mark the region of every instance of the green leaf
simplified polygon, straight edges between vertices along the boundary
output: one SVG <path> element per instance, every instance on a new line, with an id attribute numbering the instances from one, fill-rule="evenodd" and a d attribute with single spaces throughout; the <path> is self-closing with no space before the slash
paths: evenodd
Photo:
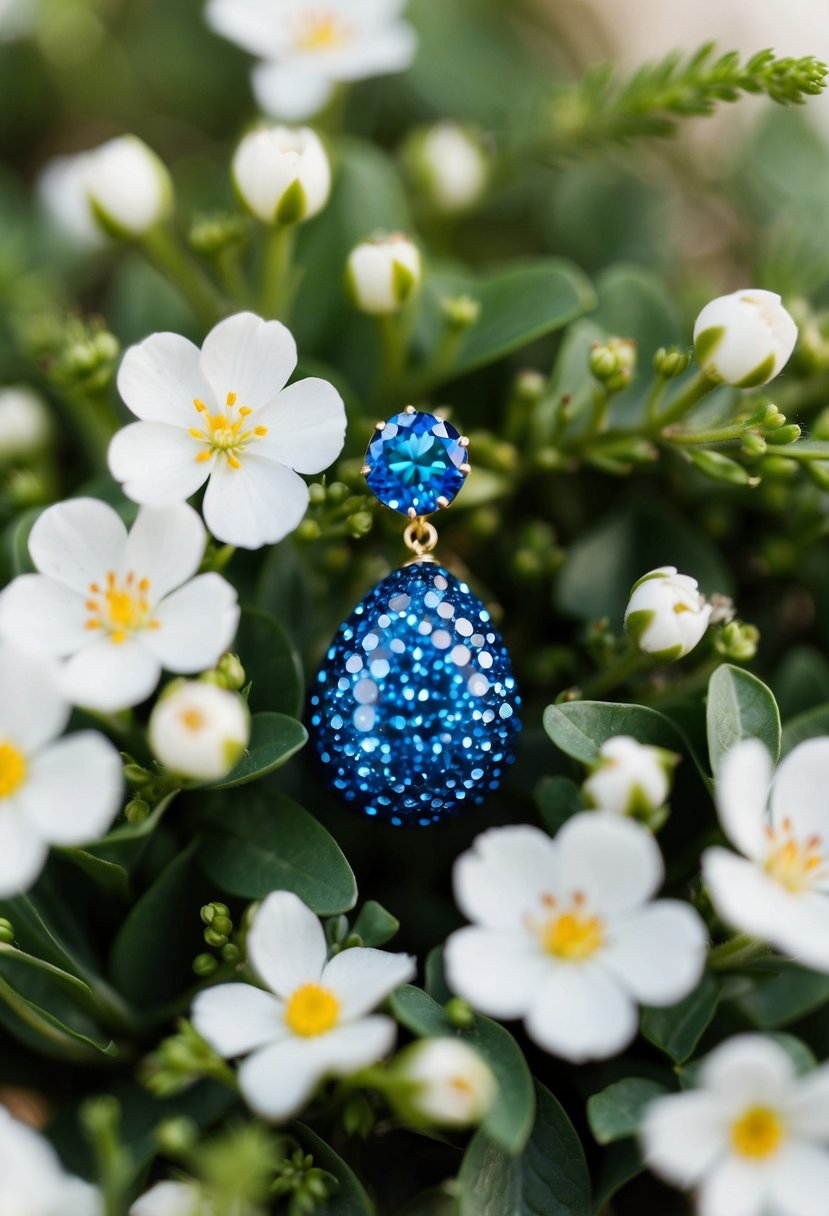
<path id="1" fill-rule="evenodd" d="M 775 1030 L 793 1023 L 829 1002 L 829 975 L 810 970 L 790 960 L 772 958 L 756 960 L 751 966 L 747 974 L 730 979 L 727 994 L 753 1024 L 762 1030 Z"/>
<path id="2" fill-rule="evenodd" d="M 630 735 L 641 743 L 659 747 L 691 756 L 704 778 L 705 773 L 686 736 L 671 720 L 661 713 L 648 707 L 635 704 L 592 701 L 575 701 L 547 707 L 544 712 L 543 723 L 548 736 L 559 749 L 581 764 L 588 766 L 598 761 L 600 745 L 615 735 Z"/>
<path id="3" fill-rule="evenodd" d="M 400 922 L 378 902 L 373 900 L 368 900 L 363 905 L 352 926 L 352 931 L 361 937 L 364 945 L 368 947 L 379 947 L 391 940 L 396 934 L 400 927 Z"/>
<path id="4" fill-rule="evenodd" d="M 668 1092 L 666 1087 L 651 1079 L 639 1077 L 628 1077 L 612 1084 L 602 1091 L 591 1096 L 587 1103 L 587 1119 L 597 1143 L 606 1144 L 636 1135 L 641 1125 L 644 1110 L 653 1099 Z"/>
<path id="5" fill-rule="evenodd" d="M 306 744 L 308 736 L 304 726 L 295 719 L 279 713 L 264 712 L 253 715 L 251 723 L 251 737 L 247 748 L 238 764 L 222 779 L 203 788 L 214 790 L 234 788 L 256 780 L 279 768 Z"/>
<path id="6" fill-rule="evenodd" d="M 769 688 L 754 675 L 740 668 L 723 663 L 714 672 L 709 681 L 706 712 L 709 755 L 712 771 L 717 777 L 724 755 L 739 741 L 748 738 L 758 738 L 764 743 L 774 763 L 779 759 L 781 744 L 781 724 L 776 702 Z"/>
<path id="7" fill-rule="evenodd" d="M 584 809 L 584 804 L 579 787 L 573 781 L 561 776 L 543 777 L 534 791 L 534 795 L 544 827 L 553 836 L 565 822 L 575 814 Z"/>
<path id="8" fill-rule="evenodd" d="M 179 791 L 174 790 L 162 799 L 145 819 L 137 823 L 122 823 L 102 839 L 88 846 L 85 853 L 131 871 L 138 863 L 150 838 Z"/>
<path id="9" fill-rule="evenodd" d="M 643 1171 L 644 1166 L 638 1144 L 631 1140 L 623 1140 L 611 1144 L 604 1156 L 596 1177 L 593 1210 L 596 1216 L 603 1216 L 610 1199 L 630 1181 Z"/>
<path id="10" fill-rule="evenodd" d="M 298 804 L 279 791 L 253 791 L 211 812 L 199 854 L 199 861 L 206 875 L 226 893 L 252 899 L 262 898 L 273 890 L 292 890 L 318 915 L 328 915 L 345 912 L 355 905 L 357 894 L 356 883 L 351 869 L 339 847 L 323 826 Z"/>
<path id="11" fill-rule="evenodd" d="M 86 982 L 64 969 L 6 943 L 0 943 L 0 972 L 4 972 L 4 963 L 10 961 L 14 964 L 30 967 L 36 970 L 44 972 L 72 994 L 86 997 L 92 995 L 92 990 Z"/>
<path id="12" fill-rule="evenodd" d="M 314 1216 L 373 1216 L 375 1209 L 361 1183 L 349 1165 L 339 1157 L 331 1147 L 303 1123 L 294 1123 L 288 1126 L 290 1134 L 296 1138 L 305 1152 L 313 1155 L 314 1166 L 330 1173 L 338 1180 L 338 1186 L 331 1196 L 323 1201 L 316 1201 L 313 1208 Z"/>
<path id="13" fill-rule="evenodd" d="M 242 611 L 234 648 L 245 669 L 247 679 L 252 683 L 248 704 L 252 712 L 271 711 L 297 718 L 302 714 L 304 698 L 304 685 L 301 661 L 282 626 L 273 614 L 259 609 L 246 608 Z"/>
<path id="14" fill-rule="evenodd" d="M 706 973 L 697 988 L 680 1002 L 667 1008 L 644 1007 L 642 1011 L 641 1030 L 643 1036 L 677 1063 L 682 1063 L 692 1055 L 702 1035 L 712 1020 L 719 1004 L 721 992 L 719 982 L 711 975 Z"/>
<path id="15" fill-rule="evenodd" d="M 103 1056 L 112 1057 L 119 1055 L 117 1047 L 109 1038 L 96 1037 L 97 1027 L 79 1011 L 73 1011 L 73 1019 L 77 1025 L 70 1025 L 20 992 L 18 988 L 0 974 L 0 1025 L 37 1051 L 68 1062 L 91 1063 Z"/>
<path id="16" fill-rule="evenodd" d="M 785 724 L 782 733 L 781 751 L 784 756 L 800 743 L 812 738 L 824 736 L 829 734 L 829 704 L 824 704 L 805 711 L 795 717 Z"/>
<path id="17" fill-rule="evenodd" d="M 78 848 L 60 848 L 59 854 L 74 864 L 92 879 L 98 886 L 126 901 L 130 896 L 130 887 L 127 871 L 122 865 L 103 859 L 90 851 Z"/>
<path id="18" fill-rule="evenodd" d="M 411 985 L 405 985 L 395 990 L 389 1001 L 396 1019 L 414 1034 L 423 1037 L 451 1035 L 459 1038 L 477 1050 L 490 1066 L 498 1084 L 498 1097 L 481 1124 L 486 1136 L 508 1154 L 515 1154 L 522 1150 L 532 1129 L 535 1106 L 531 1075 L 523 1055 L 512 1036 L 498 1023 L 480 1015 L 475 1015 L 472 1027 L 460 1030 L 453 1025 L 442 1007 L 423 991 Z"/>
<path id="19" fill-rule="evenodd" d="M 561 1106 L 545 1087 L 535 1082 L 536 1116 L 531 1135 L 521 1155 L 512 1157 L 490 1139 L 483 1127 L 474 1135 L 465 1153 L 458 1177 L 459 1191 L 458 1216 L 588 1216 L 591 1211 L 590 1179 L 582 1146 L 569 1119 Z"/>

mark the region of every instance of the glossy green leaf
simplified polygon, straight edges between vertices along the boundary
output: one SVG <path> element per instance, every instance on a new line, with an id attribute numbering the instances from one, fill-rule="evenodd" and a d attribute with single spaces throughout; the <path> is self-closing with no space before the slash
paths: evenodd
<path id="1" fill-rule="evenodd" d="M 684 733 L 665 715 L 648 707 L 635 704 L 592 701 L 575 701 L 547 707 L 544 712 L 543 723 L 548 736 L 559 749 L 581 764 L 590 765 L 597 761 L 601 744 L 615 735 L 630 735 L 640 743 L 661 747 L 676 753 L 690 755 L 703 775 L 704 771 Z"/>
<path id="2" fill-rule="evenodd" d="M 396 935 L 400 927 L 400 921 L 375 900 L 369 900 L 364 903 L 352 925 L 352 932 L 360 936 L 364 945 L 368 947 L 379 947 L 384 945 Z"/>
<path id="3" fill-rule="evenodd" d="M 353 872 L 336 842 L 318 821 L 290 798 L 278 791 L 257 791 L 235 798 L 232 807 L 223 803 L 218 811 L 211 812 L 199 853 L 199 861 L 206 875 L 226 893 L 252 899 L 262 898 L 273 890 L 292 890 L 319 915 L 329 915 L 347 911 L 356 903 L 357 891 Z"/>
<path id="4" fill-rule="evenodd" d="M 696 988 L 680 1002 L 667 1008 L 646 1007 L 642 1009 L 641 1030 L 643 1036 L 677 1063 L 682 1063 L 692 1055 L 702 1035 L 714 1017 L 720 1000 L 721 992 L 719 982 L 710 974 L 706 974 Z"/>
<path id="5" fill-rule="evenodd" d="M 130 871 L 138 864 L 153 833 L 160 823 L 179 791 L 174 790 L 159 802 L 145 819 L 137 823 L 121 823 L 102 839 L 88 846 L 85 852 Z"/>
<path id="6" fill-rule="evenodd" d="M 238 654 L 250 683 L 249 706 L 253 713 L 269 711 L 297 718 L 301 715 L 304 701 L 304 683 L 301 661 L 283 627 L 271 613 L 258 609 L 247 608 L 242 611 L 239 628 L 233 646 L 234 653 Z"/>
<path id="7" fill-rule="evenodd" d="M 364 1188 L 352 1169 L 330 1146 L 304 1124 L 294 1123 L 289 1126 L 289 1133 L 296 1138 L 306 1153 L 312 1154 L 315 1166 L 331 1174 L 337 1179 L 338 1185 L 330 1197 L 314 1203 L 314 1216 L 373 1216 L 375 1209 Z"/>
<path id="8" fill-rule="evenodd" d="M 779 758 L 781 743 L 781 728 L 779 711 L 770 689 L 753 674 L 729 664 L 722 664 L 714 672 L 709 681 L 706 712 L 709 758 L 714 776 L 718 774 L 723 757 L 740 739 L 757 738 L 764 743 L 774 762 Z"/>
<path id="9" fill-rule="evenodd" d="M 79 868 L 100 887 L 126 901 L 130 896 L 130 888 L 127 870 L 120 864 L 103 859 L 90 851 L 79 848 L 62 848 L 60 854 Z"/>
<path id="10" fill-rule="evenodd" d="M 644 1165 L 638 1145 L 635 1141 L 628 1139 L 612 1143 L 606 1151 L 596 1176 L 593 1208 L 594 1216 L 606 1216 L 608 1203 L 625 1185 L 643 1171 Z"/>
<path id="11" fill-rule="evenodd" d="M 772 958 L 757 960 L 746 973 L 730 980 L 727 994 L 756 1027 L 762 1030 L 775 1030 L 786 1026 L 829 1003 L 829 975 L 810 970 L 790 960 Z"/>
<path id="12" fill-rule="evenodd" d="M 0 974 L 7 970 L 3 965 L 9 963 L 19 966 L 30 967 L 47 975 L 64 988 L 72 995 L 86 997 L 92 995 L 92 990 L 86 982 L 74 974 L 3 941 L 0 945 Z"/>
<path id="13" fill-rule="evenodd" d="M 572 1124 L 560 1104 L 544 1086 L 535 1082 L 536 1114 L 531 1135 L 521 1155 L 511 1156 L 491 1140 L 483 1128 L 474 1135 L 466 1151 L 458 1176 L 459 1191 L 458 1216 L 587 1216 L 591 1211 L 591 1192 L 589 1175 L 583 1149 Z"/>
<path id="14" fill-rule="evenodd" d="M 279 768 L 306 744 L 308 736 L 304 726 L 297 720 L 280 713 L 262 712 L 253 715 L 251 723 L 251 738 L 241 760 L 225 777 L 205 788 L 218 790 L 234 788 L 256 780 Z"/>
<path id="15" fill-rule="evenodd" d="M 113 1057 L 118 1055 L 117 1045 L 99 1032 L 92 1021 L 79 1010 L 72 1010 L 72 1025 L 24 994 L 0 973 L 0 1023 L 6 1030 L 37 1051 L 67 1062 L 90 1063 L 103 1056 Z"/>
<path id="16" fill-rule="evenodd" d="M 655 1098 L 668 1092 L 665 1086 L 649 1078 L 628 1077 L 612 1084 L 589 1098 L 587 1104 L 587 1118 L 594 1137 L 601 1145 L 636 1135 L 640 1127 L 645 1108 Z"/>

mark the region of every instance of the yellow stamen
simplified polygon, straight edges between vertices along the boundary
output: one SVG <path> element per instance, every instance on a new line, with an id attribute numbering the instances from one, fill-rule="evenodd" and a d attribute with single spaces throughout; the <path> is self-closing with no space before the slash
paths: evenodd
<path id="1" fill-rule="evenodd" d="M 784 1128 L 780 1119 L 775 1112 L 765 1107 L 757 1106 L 749 1108 L 731 1127 L 731 1139 L 734 1150 L 741 1156 L 754 1160 L 761 1160 L 769 1157 L 775 1153 L 783 1140 Z"/>
<path id="2" fill-rule="evenodd" d="M 194 397 L 193 403 L 195 407 L 198 412 L 202 413 L 206 412 L 206 406 L 204 402 L 200 399 Z"/>
<path id="3" fill-rule="evenodd" d="M 305 1037 L 313 1037 L 327 1032 L 336 1025 L 340 1010 L 340 1004 L 333 992 L 316 983 L 310 982 L 298 988 L 293 994 L 288 1002 L 285 1014 L 285 1022 L 295 1034 Z"/>
<path id="4" fill-rule="evenodd" d="M 10 796 L 22 785 L 26 778 L 27 772 L 27 765 L 25 757 L 19 749 L 10 743 L 6 742 L 0 742 L 0 800 Z"/>
<path id="5" fill-rule="evenodd" d="M 237 469 L 241 467 L 241 463 L 238 458 L 233 455 L 229 455 L 227 456 L 229 466 L 234 469 Z"/>
<path id="6" fill-rule="evenodd" d="M 821 838 L 813 835 L 802 842 L 794 838 L 792 820 L 786 816 L 779 831 L 771 826 L 767 830 L 770 846 L 764 867 L 766 873 L 792 893 L 800 893 L 811 888 L 816 878 L 823 876 L 825 859 L 823 855 Z"/>
<path id="7" fill-rule="evenodd" d="M 268 433 L 268 428 L 264 426 L 258 426 L 254 428 L 253 434 L 257 437 L 265 437 Z"/>
<path id="8" fill-rule="evenodd" d="M 236 392 L 227 392 L 226 403 L 228 407 L 232 407 L 236 404 L 237 396 Z"/>
<path id="9" fill-rule="evenodd" d="M 145 628 L 158 628 L 160 623 L 154 618 L 150 618 L 151 607 L 148 595 L 150 588 L 150 580 L 144 577 L 137 581 L 133 571 L 128 571 L 121 582 L 113 570 L 106 573 L 106 590 L 101 594 L 97 584 L 90 584 L 90 589 L 94 589 L 100 598 L 87 600 L 86 607 L 92 615 L 85 621 L 85 628 L 89 630 L 107 629 L 114 644 L 123 644 L 130 633 Z"/>
<path id="10" fill-rule="evenodd" d="M 293 43 L 297 49 L 312 52 L 337 50 L 353 38 L 353 27 L 329 10 L 323 9 L 303 14 L 299 21 Z"/>
<path id="11" fill-rule="evenodd" d="M 572 962 L 581 962 L 593 955 L 604 943 L 604 930 L 602 921 L 598 917 L 583 915 L 576 911 L 568 911 L 544 922 L 540 935 L 544 950 L 560 959 Z"/>
<path id="12" fill-rule="evenodd" d="M 188 729 L 194 731 L 200 730 L 205 725 L 205 719 L 203 714 L 195 708 L 191 708 L 182 713 L 181 720 L 184 726 Z"/>
<path id="13" fill-rule="evenodd" d="M 678 602 L 673 606 L 673 610 L 675 614 L 680 614 L 691 611 L 690 606 L 682 602 Z"/>
<path id="14" fill-rule="evenodd" d="M 240 406 L 235 419 L 230 413 L 237 401 L 237 394 L 231 391 L 226 394 L 226 411 L 211 415 L 202 401 L 194 398 L 194 404 L 202 419 L 204 426 L 188 428 L 189 435 L 205 447 L 195 455 L 195 460 L 200 463 L 208 462 L 214 454 L 224 455 L 231 469 L 241 468 L 241 454 L 250 442 L 267 434 L 267 428 L 261 427 L 244 430 L 245 419 L 255 411 L 249 406 Z"/>
<path id="15" fill-rule="evenodd" d="M 211 450 L 206 450 L 198 453 L 196 457 L 196 461 L 202 463 L 210 460 L 213 454 Z"/>

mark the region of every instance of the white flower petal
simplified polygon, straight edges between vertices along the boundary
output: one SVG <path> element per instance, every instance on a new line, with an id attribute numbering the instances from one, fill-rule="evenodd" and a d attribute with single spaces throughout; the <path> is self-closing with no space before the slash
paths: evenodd
<path id="1" fill-rule="evenodd" d="M 8 898 L 26 891 L 35 882 L 46 860 L 48 846 L 41 840 L 18 805 L 10 799 L 0 803 L 0 898 Z"/>
<path id="2" fill-rule="evenodd" d="M 826 800 L 829 786 L 829 737 L 809 739 L 795 747 L 781 762 L 777 769 L 771 793 L 772 820 L 778 827 L 785 818 L 791 819 L 795 836 L 804 841 L 814 834 L 825 840 L 829 834 L 829 805 Z"/>
<path id="3" fill-rule="evenodd" d="M 55 1216 L 64 1216 L 65 1209 L 62 1204 L 65 1183 L 69 1180 L 62 1170 L 55 1151 L 45 1138 L 33 1129 L 12 1117 L 4 1107 L 0 1107 L 0 1180 L 3 1210 L 9 1216 L 41 1216 L 45 1213 Z"/>
<path id="4" fill-rule="evenodd" d="M 190 1017 L 197 1032 L 223 1057 L 230 1058 L 255 1050 L 284 1037 L 288 1033 L 284 1023 L 284 1006 L 273 995 L 250 984 L 240 983 L 226 983 L 202 990 L 195 996 Z"/>
<path id="5" fill-rule="evenodd" d="M 330 987 L 337 997 L 341 1005 L 340 1019 L 350 1022 L 376 1008 L 395 988 L 412 980 L 416 973 L 416 963 L 412 956 L 370 948 L 355 947 L 339 952 L 324 968 L 320 982 L 325 987 Z"/>
<path id="6" fill-rule="evenodd" d="M 210 331 L 203 344 L 200 363 L 204 375 L 212 385 L 219 404 L 223 406 L 229 392 L 236 394 L 238 406 L 247 406 L 255 411 L 272 401 L 285 386 L 297 363 L 296 344 L 290 332 L 281 322 L 264 320 L 250 312 L 242 312 L 223 320 Z"/>
<path id="7" fill-rule="evenodd" d="M 101 1193 L 97 1188 L 82 1180 L 71 1176 L 63 1176 L 62 1185 L 60 1216 L 104 1216 L 104 1205 Z"/>
<path id="8" fill-rule="evenodd" d="M 396 1037 L 396 1025 L 390 1017 L 375 1015 L 344 1024 L 339 1024 L 329 1032 L 316 1038 L 318 1056 L 323 1061 L 325 1074 L 344 1076 L 375 1063 L 392 1050 Z"/>
<path id="9" fill-rule="evenodd" d="M 455 900 L 460 910 L 471 920 L 495 929 L 524 929 L 524 916 L 539 909 L 542 894 L 555 892 L 559 889 L 560 875 L 558 845 L 539 829 L 526 825 L 490 829 L 477 837 L 471 849 L 459 857 L 454 866 L 453 877 Z"/>
<path id="10" fill-rule="evenodd" d="M 289 46 L 287 24 L 274 19 L 274 13 L 259 0 L 209 0 L 205 10 L 205 20 L 219 34 L 255 55 L 264 57 L 284 52 Z"/>
<path id="11" fill-rule="evenodd" d="M 131 1205 L 127 1216 L 204 1216 L 205 1210 L 200 1204 L 198 1189 L 192 1184 L 178 1181 L 166 1180 L 155 1184 Z"/>
<path id="12" fill-rule="evenodd" d="M 90 582 L 99 581 L 109 570 L 119 573 L 122 568 L 127 534 L 125 526 L 113 508 L 96 499 L 80 498 L 65 501 L 46 509 L 35 522 L 29 538 L 29 551 L 37 570 L 83 595 L 87 595 Z"/>
<path id="13" fill-rule="evenodd" d="M 795 1072 L 791 1058 L 785 1050 L 773 1040 L 758 1034 L 743 1034 L 731 1038 L 722 1043 L 707 1056 L 700 1071 L 700 1084 L 724 1102 L 726 1111 L 739 1112 L 752 1104 L 779 1105 L 789 1091 Z"/>
<path id="14" fill-rule="evenodd" d="M 257 415 L 257 424 L 267 425 L 269 434 L 257 444 L 257 452 L 304 474 L 318 473 L 333 463 L 341 452 L 345 438 L 346 416 L 342 398 L 333 385 L 322 379 L 307 378 L 285 388 L 273 403 Z"/>
<path id="15" fill-rule="evenodd" d="M 110 443 L 108 461 L 111 474 L 118 481 L 129 498 L 140 503 L 162 506 L 182 502 L 196 492 L 208 477 L 215 457 L 206 462 L 197 460 L 198 452 L 207 450 L 182 427 L 163 423 L 139 421 L 128 425 L 117 432 Z"/>
<path id="16" fill-rule="evenodd" d="M 193 400 L 199 399 L 215 412 L 216 403 L 210 387 L 201 370 L 199 349 L 184 337 L 174 333 L 155 333 L 128 349 L 122 360 L 117 379 L 118 390 L 126 405 L 137 418 L 148 422 L 165 423 L 184 428 L 196 425 L 199 419 Z"/>
<path id="17" fill-rule="evenodd" d="M 610 941 L 601 954 L 601 965 L 610 969 L 624 988 L 640 1003 L 660 1006 L 674 1004 L 688 994 L 700 980 L 705 964 L 707 935 L 701 918 L 689 905 L 673 900 L 660 900 L 613 924 Z"/>
<path id="18" fill-rule="evenodd" d="M 770 1171 L 769 1185 L 770 1209 L 779 1212 L 784 1216 L 826 1216 L 829 1193 L 829 1152 L 815 1144 L 787 1143 L 781 1150 Z"/>
<path id="19" fill-rule="evenodd" d="M 771 757 L 759 739 L 746 739 L 736 744 L 724 757 L 717 782 L 717 809 L 722 827 L 731 842 L 750 859 L 758 859 L 767 852 L 767 839 L 765 829 L 768 822 L 767 805 L 773 770 Z"/>
<path id="20" fill-rule="evenodd" d="M 698 1216 L 763 1216 L 766 1211 L 767 1181 L 767 1172 L 748 1160 L 729 1157 L 716 1167 L 703 1179 L 698 1194 Z"/>
<path id="21" fill-rule="evenodd" d="M 263 112 L 273 117 L 291 121 L 301 121 L 312 117 L 324 107 L 333 93 L 333 84 L 325 75 L 301 64 L 289 61 L 275 62 L 265 60 L 254 68 L 251 75 L 253 91 L 257 102 Z"/>
<path id="22" fill-rule="evenodd" d="M 660 886 L 663 876 L 662 857 L 652 833 L 637 822 L 608 812 L 592 811 L 578 814 L 566 822 L 558 833 L 559 861 L 563 884 L 568 892 L 582 892 L 586 895 L 590 909 L 613 916 L 630 911 L 647 901 Z"/>
<path id="23" fill-rule="evenodd" d="M 62 657 L 72 653 L 87 642 L 90 636 L 84 624 L 89 615 L 82 595 L 43 575 L 25 574 L 17 577 L 0 593 L 0 634 L 14 644 L 42 654 Z"/>
<path id="24" fill-rule="evenodd" d="M 446 944 L 445 961 L 447 980 L 450 988 L 477 1009 L 492 1016 L 505 1019 L 521 1017 L 527 1012 L 540 985 L 551 968 L 551 963 L 530 933 L 518 931 L 501 931 L 468 926 L 451 934 Z"/>
<path id="25" fill-rule="evenodd" d="M 103 712 L 114 712 L 134 706 L 145 700 L 155 689 L 161 674 L 161 665 L 152 653 L 138 641 L 129 638 L 119 645 L 106 636 L 93 642 L 72 656 L 62 668 L 60 683 L 65 696 L 75 705 Z"/>
<path id="26" fill-rule="evenodd" d="M 410 66 L 416 53 L 418 42 L 414 29 L 404 22 L 395 22 L 365 34 L 361 38 L 346 46 L 338 54 L 331 54 L 326 57 L 325 64 L 329 78 L 339 81 L 350 81 L 403 71 Z M 314 55 L 315 64 L 320 59 L 319 55 Z"/>
<path id="27" fill-rule="evenodd" d="M 199 576 L 164 598 L 155 608 L 154 615 L 160 627 L 144 631 L 141 640 L 167 670 L 178 673 L 199 672 L 213 667 L 232 642 L 238 626 L 240 612 L 235 590 L 229 582 L 213 571 Z"/>
<path id="28" fill-rule="evenodd" d="M 19 806 L 39 835 L 51 844 L 76 845 L 98 839 L 109 828 L 120 808 L 123 790 L 123 769 L 119 753 L 111 742 L 95 731 L 83 731 L 68 736 L 49 745 L 32 758 L 26 780 L 18 795 Z"/>
<path id="29" fill-rule="evenodd" d="M 656 1098 L 646 1109 L 642 1130 L 643 1155 L 648 1167 L 679 1187 L 686 1188 L 696 1184 L 728 1145 L 728 1130 L 722 1109 L 716 1098 L 702 1090 Z"/>
<path id="30" fill-rule="evenodd" d="M 829 894 L 814 892 L 805 892 L 792 898 L 789 908 L 789 916 L 775 928 L 776 939 L 768 938 L 781 950 L 788 953 L 805 965 L 814 969 L 829 973 Z"/>
<path id="31" fill-rule="evenodd" d="M 798 1079 L 796 1087 L 787 1104 L 787 1122 L 794 1132 L 802 1137 L 829 1142 L 829 1065 L 825 1064 Z"/>
<path id="32" fill-rule="evenodd" d="M 249 550 L 276 543 L 296 528 L 304 516 L 308 502 L 308 489 L 301 477 L 279 463 L 244 452 L 240 469 L 233 469 L 223 460 L 217 461 L 207 486 L 203 506 L 205 520 L 213 536 L 226 543 Z"/>
<path id="33" fill-rule="evenodd" d="M 638 1023 L 636 1008 L 632 1000 L 612 978 L 589 963 L 563 963 L 553 969 L 534 998 L 525 1021 L 526 1032 L 539 1046 L 552 1053 L 576 1063 L 609 1057 L 623 1050 L 635 1036 Z"/>
<path id="34" fill-rule="evenodd" d="M 196 574 L 203 556 L 207 538 L 204 526 L 199 515 L 192 507 L 183 503 L 169 507 L 142 507 L 129 533 L 125 557 L 127 569 L 134 572 L 137 579 L 144 578 L 150 580 L 149 599 L 155 604 L 175 588 L 179 587 Z"/>
<path id="35" fill-rule="evenodd" d="M 326 960 L 327 950 L 324 933 L 319 920 L 295 894 L 287 891 L 276 891 L 267 896 L 257 911 L 247 939 L 248 955 L 253 966 L 264 982 L 278 995 L 286 999 L 301 985 L 308 982 L 319 982 Z"/>
<path id="36" fill-rule="evenodd" d="M 325 1072 L 324 1061 L 320 1058 L 315 1038 L 302 1039 L 293 1036 L 256 1051 L 245 1059 L 238 1070 L 238 1082 L 242 1094 L 253 1110 L 269 1120 L 282 1121 L 298 1113 L 309 1099 Z"/>
<path id="37" fill-rule="evenodd" d="M 39 655 L 22 651 L 7 642 L 1 642 L 0 647 L 0 737 L 12 742 L 27 754 L 39 748 L 62 733 L 69 719 L 70 707 L 59 691 L 57 666 L 54 662 Z"/>

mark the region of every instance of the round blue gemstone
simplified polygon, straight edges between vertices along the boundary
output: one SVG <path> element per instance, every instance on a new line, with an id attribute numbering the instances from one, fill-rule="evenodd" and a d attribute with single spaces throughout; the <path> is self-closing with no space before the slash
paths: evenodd
<path id="1" fill-rule="evenodd" d="M 422 562 L 398 569 L 378 584 L 339 628 L 317 674 L 310 696 L 311 732 L 317 752 L 331 784 L 345 801 L 363 809 L 366 814 L 396 824 L 427 825 L 482 802 L 501 782 L 520 724 L 518 714 L 521 704 L 507 649 L 492 625 L 488 611 L 464 584 L 436 563 Z"/>
<path id="2" fill-rule="evenodd" d="M 382 503 L 404 514 L 412 509 L 420 516 L 439 510 L 441 497 L 451 503 L 464 483 L 464 475 L 459 468 L 467 462 L 467 451 L 460 443 L 461 435 L 451 424 L 425 412 L 402 412 L 389 419 L 368 446 L 365 462 L 368 467 L 367 484 Z"/>

